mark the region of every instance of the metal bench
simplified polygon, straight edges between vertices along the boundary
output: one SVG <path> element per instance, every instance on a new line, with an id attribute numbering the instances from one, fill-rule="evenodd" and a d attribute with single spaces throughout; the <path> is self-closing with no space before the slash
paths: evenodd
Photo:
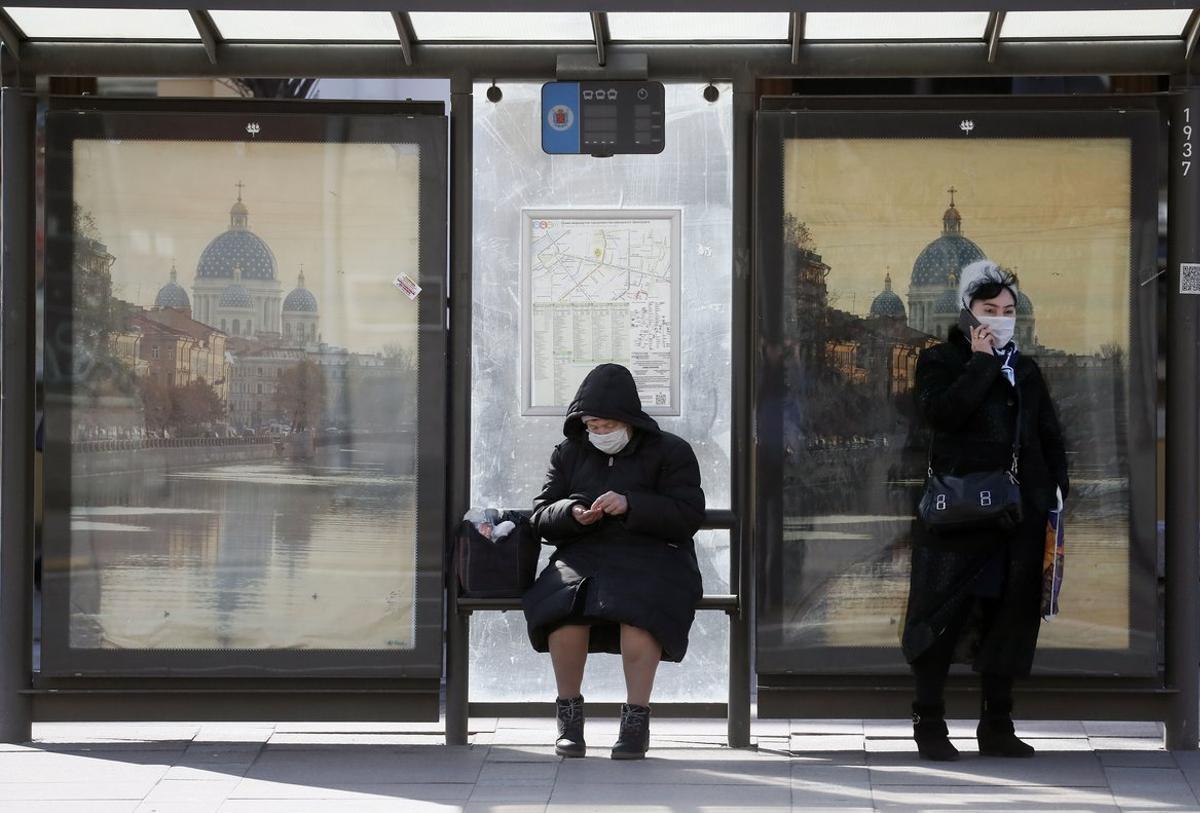
<path id="1" fill-rule="evenodd" d="M 503 612 L 521 609 L 520 598 L 473 598 L 460 595 L 455 557 L 451 556 L 448 568 L 447 619 L 446 739 L 449 745 L 467 744 L 469 718 L 472 712 L 479 716 L 524 716 L 553 714 L 553 702 L 498 703 L 472 704 L 469 700 L 469 654 L 470 617 L 477 612 Z M 730 621 L 729 698 L 728 703 L 656 703 L 656 712 L 662 716 L 723 716 L 727 718 L 729 745 L 736 747 L 749 745 L 750 705 L 750 675 L 737 667 L 749 645 L 749 612 L 738 592 L 724 594 L 705 594 L 697 604 L 697 610 L 725 612 Z M 731 510 L 708 511 L 702 530 L 728 530 L 730 534 L 730 582 L 735 591 L 742 580 L 737 519 Z M 615 714 L 617 704 L 588 704 L 602 714 Z"/>

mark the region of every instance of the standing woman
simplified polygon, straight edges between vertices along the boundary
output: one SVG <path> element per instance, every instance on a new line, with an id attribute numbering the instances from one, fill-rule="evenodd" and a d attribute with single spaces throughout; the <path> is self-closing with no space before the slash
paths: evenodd
<path id="1" fill-rule="evenodd" d="M 1034 749 L 1016 737 L 1012 721 L 1013 681 L 1029 675 L 1039 634 L 1044 542 L 1047 516 L 1068 492 L 1067 462 L 1061 428 L 1038 364 L 1021 354 L 1013 338 L 1019 293 L 1017 277 L 984 259 L 963 268 L 959 283 L 963 328 L 952 327 L 945 342 L 922 351 L 917 363 L 915 387 L 919 411 L 931 430 L 931 471 L 950 475 L 1010 469 L 1017 417 L 1020 421 L 1019 468 L 1022 519 L 1016 528 L 936 534 L 918 520 L 914 535 L 910 591 L 901 648 L 915 675 L 916 699 L 913 705 L 914 738 L 923 758 L 953 761 L 959 753 L 948 739 L 943 692 L 951 662 L 969 663 L 982 677 L 982 704 L 977 736 L 981 754 L 1014 757 L 1032 757 Z"/>
<path id="2" fill-rule="evenodd" d="M 585 755 L 582 677 L 588 652 L 621 654 L 628 700 L 622 707 L 619 737 L 610 754 L 615 759 L 643 758 L 649 742 L 650 694 L 659 660 L 677 662 L 683 659 L 702 584 L 692 539 L 705 518 L 705 503 L 696 456 L 686 440 L 662 431 L 644 412 L 632 375 L 623 365 L 603 364 L 591 371 L 580 386 L 564 423 L 565 439 L 555 447 L 543 490 L 535 500 L 532 521 L 536 534 L 558 549 L 522 601 L 534 650 L 550 653 L 558 691 L 556 754 L 579 758 Z"/>

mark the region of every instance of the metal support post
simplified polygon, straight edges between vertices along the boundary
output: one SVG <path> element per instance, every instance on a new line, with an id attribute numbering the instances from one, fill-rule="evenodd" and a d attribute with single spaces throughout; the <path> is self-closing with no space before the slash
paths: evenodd
<path id="1" fill-rule="evenodd" d="M 1170 111 L 1167 346 L 1165 533 L 1166 537 L 1166 654 L 1168 685 L 1175 690 L 1166 727 L 1168 748 L 1195 750 L 1198 744 L 1197 730 L 1200 707 L 1200 647 L 1197 640 L 1200 629 L 1200 573 L 1198 566 L 1200 538 L 1200 444 L 1198 438 L 1200 415 L 1197 380 L 1200 375 L 1200 279 L 1200 187 L 1200 86 L 1185 86 L 1173 96 Z"/>
<path id="2" fill-rule="evenodd" d="M 470 505 L 471 352 L 472 330 L 472 230 L 473 102 L 471 77 L 460 72 L 451 79 L 450 143 L 451 177 L 449 334 L 450 340 L 449 402 L 451 415 L 449 453 L 449 511 L 447 535 Z M 448 745 L 465 745 L 468 739 L 469 691 L 468 617 L 459 613 L 457 605 L 457 578 L 452 567 L 447 586 L 446 653 L 446 740 Z"/>
<path id="3" fill-rule="evenodd" d="M 33 661 L 33 491 L 35 366 L 34 361 L 35 299 L 33 267 L 33 133 L 34 101 L 7 73 L 0 97 L 0 274 L 0 343 L 2 350 L 0 357 L 0 476 L 4 486 L 0 491 L 0 743 L 20 743 L 31 739 L 32 699 L 27 692 L 31 688 Z"/>
<path id="4" fill-rule="evenodd" d="M 730 747 L 747 747 L 750 743 L 751 713 L 751 644 L 753 636 L 753 522 L 752 455 L 753 451 L 751 387 L 752 344 L 750 337 L 753 304 L 751 251 L 753 190 L 754 78 L 749 72 L 739 72 L 733 79 L 733 235 L 732 347 L 733 403 L 732 499 L 738 525 L 731 533 L 731 587 L 739 599 L 738 611 L 730 615 L 729 660 L 728 740 Z"/>

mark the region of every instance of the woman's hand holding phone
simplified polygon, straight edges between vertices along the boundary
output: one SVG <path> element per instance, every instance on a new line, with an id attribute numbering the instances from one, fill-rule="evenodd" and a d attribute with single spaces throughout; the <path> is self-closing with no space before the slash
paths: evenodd
<path id="1" fill-rule="evenodd" d="M 960 313 L 959 326 L 963 333 L 968 337 L 973 351 L 985 353 L 991 355 L 994 351 L 995 341 L 990 327 L 982 324 L 969 309 L 963 308 Z"/>
<path id="2" fill-rule="evenodd" d="M 984 353 L 991 355 L 994 351 L 994 337 L 991 330 L 988 326 L 981 325 L 981 326 L 971 328 L 970 338 L 972 351 Z"/>

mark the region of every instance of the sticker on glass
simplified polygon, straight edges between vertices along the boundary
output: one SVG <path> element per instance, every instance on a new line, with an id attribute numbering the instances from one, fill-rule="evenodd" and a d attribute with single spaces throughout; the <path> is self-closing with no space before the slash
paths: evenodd
<path id="1" fill-rule="evenodd" d="M 395 278 L 393 285 L 404 293 L 411 300 L 415 300 L 422 290 L 420 286 L 410 276 L 402 272 Z"/>
<path id="2" fill-rule="evenodd" d="M 1180 294 L 1187 294 L 1200 295 L 1200 263 L 1180 263 Z"/>

